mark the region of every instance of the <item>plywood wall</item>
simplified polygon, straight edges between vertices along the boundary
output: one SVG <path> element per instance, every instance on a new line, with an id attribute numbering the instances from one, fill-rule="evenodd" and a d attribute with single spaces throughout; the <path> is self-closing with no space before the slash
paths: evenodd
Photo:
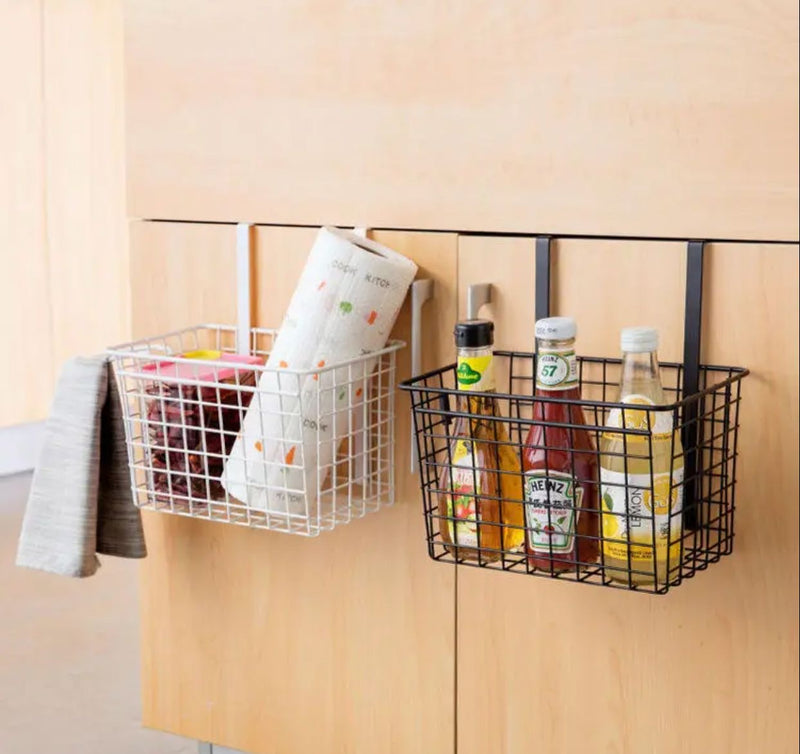
<path id="1" fill-rule="evenodd" d="M 43 418 L 53 382 L 52 337 L 52 313 L 50 297 L 44 199 L 44 111 L 42 93 L 42 2 L 35 0 L 26 3 L 4 0 L 0 6 L 0 88 L 3 104 L 0 110 L 0 260 L 0 320 L 3 324 L 3 351 L 0 362 L 0 426 Z"/>
<path id="2" fill-rule="evenodd" d="M 129 331 L 129 297 L 124 187 L 124 160 L 121 9 L 118 0 L 1 0 L 0 5 L 0 86 L 4 99 L 0 112 L 0 283 L 0 319 L 4 327 L 4 353 L 0 360 L 0 427 L 45 418 L 56 376 L 64 360 L 78 354 L 94 353 L 126 338 Z"/>

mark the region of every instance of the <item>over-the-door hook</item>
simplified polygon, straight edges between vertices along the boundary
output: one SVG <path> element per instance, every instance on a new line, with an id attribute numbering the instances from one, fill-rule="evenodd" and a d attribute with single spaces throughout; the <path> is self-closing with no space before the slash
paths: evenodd
<path id="1" fill-rule="evenodd" d="M 237 316 L 236 349 L 239 355 L 249 355 L 251 343 L 252 283 L 251 279 L 252 263 L 252 224 L 242 222 L 237 224 L 236 231 L 236 259 L 237 281 Z"/>
<path id="2" fill-rule="evenodd" d="M 485 305 L 491 302 L 492 294 L 492 284 L 488 283 L 469 284 L 467 291 L 467 319 L 477 319 L 481 308 Z"/>
<path id="3" fill-rule="evenodd" d="M 421 372 L 422 328 L 421 322 L 422 318 L 421 312 L 424 305 L 433 295 L 433 279 L 420 279 L 413 282 L 411 288 L 412 321 L 411 326 L 411 368 L 412 376 L 416 376 Z M 415 474 L 417 467 L 417 448 L 414 435 L 412 432 L 411 445 L 411 472 Z"/>

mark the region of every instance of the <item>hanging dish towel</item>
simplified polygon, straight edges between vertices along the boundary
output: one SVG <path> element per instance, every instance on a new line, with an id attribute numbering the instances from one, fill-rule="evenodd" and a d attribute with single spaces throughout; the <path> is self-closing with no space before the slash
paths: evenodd
<path id="1" fill-rule="evenodd" d="M 367 379 L 378 359 L 371 359 L 311 376 L 296 375 L 293 371 L 319 368 L 372 353 L 384 347 L 418 267 L 410 260 L 387 247 L 344 230 L 323 227 L 317 236 L 268 359 L 267 366 L 243 422 L 242 431 L 231 452 L 221 479 L 224 487 L 234 497 L 255 508 L 292 516 L 314 515 L 309 507 L 332 470 L 338 443 L 353 425 L 353 411 L 363 411 Z"/>
<path id="2" fill-rule="evenodd" d="M 50 415 L 46 423 L 44 440 L 34 474 L 18 546 L 17 565 L 74 577 L 85 577 L 94 574 L 100 564 L 95 553 L 132 558 L 146 557 L 146 549 L 139 510 L 133 504 L 120 400 L 113 372 L 105 356 L 75 358 L 66 363 L 59 379 Z"/>

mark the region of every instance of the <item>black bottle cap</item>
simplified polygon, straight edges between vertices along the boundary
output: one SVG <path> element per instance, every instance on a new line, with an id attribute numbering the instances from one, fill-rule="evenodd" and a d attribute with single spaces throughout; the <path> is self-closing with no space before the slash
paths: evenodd
<path id="1" fill-rule="evenodd" d="M 492 346 L 494 341 L 493 337 L 494 325 L 493 321 L 482 319 L 473 319 L 471 320 L 465 320 L 457 323 L 454 331 L 456 347 L 461 348 L 483 348 Z"/>

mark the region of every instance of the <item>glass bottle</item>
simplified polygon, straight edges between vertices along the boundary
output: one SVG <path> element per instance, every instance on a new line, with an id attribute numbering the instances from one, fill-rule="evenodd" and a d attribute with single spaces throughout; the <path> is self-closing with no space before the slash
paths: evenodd
<path id="1" fill-rule="evenodd" d="M 502 550 L 509 552 L 519 549 L 524 537 L 521 472 L 518 454 L 510 444 L 506 422 L 494 420 L 499 416 L 497 402 L 493 397 L 479 394 L 495 392 L 494 365 L 492 352 L 494 325 L 490 320 L 467 320 L 457 323 L 454 333 L 458 352 L 456 376 L 459 393 L 456 410 L 473 416 L 456 418 L 448 435 L 450 444 L 448 461 L 451 465 L 443 469 L 439 489 L 449 491 L 439 495 L 440 532 L 448 550 L 459 559 L 488 561 L 500 559 Z"/>
<path id="2" fill-rule="evenodd" d="M 603 557 L 606 575 L 615 580 L 633 584 L 664 583 L 679 569 L 684 468 L 683 451 L 678 431 L 674 427 L 672 412 L 625 409 L 624 428 L 649 431 L 649 435 L 627 435 L 605 431 L 601 439 L 601 481 L 603 545 Z M 649 326 L 622 329 L 621 344 L 623 356 L 619 403 L 652 406 L 665 404 L 657 356 L 658 332 Z M 606 423 L 607 427 L 623 427 L 623 410 L 616 408 L 610 411 Z"/>
<path id="3" fill-rule="evenodd" d="M 534 401 L 532 419 L 543 424 L 531 424 L 523 454 L 526 537 L 526 549 L 531 567 L 552 572 L 576 569 L 579 565 L 588 565 L 596 560 L 599 548 L 598 503 L 598 471 L 597 454 L 580 405 Z M 552 317 L 537 321 L 536 395 L 551 398 L 581 400 L 575 349 L 576 323 L 570 317 Z"/>

